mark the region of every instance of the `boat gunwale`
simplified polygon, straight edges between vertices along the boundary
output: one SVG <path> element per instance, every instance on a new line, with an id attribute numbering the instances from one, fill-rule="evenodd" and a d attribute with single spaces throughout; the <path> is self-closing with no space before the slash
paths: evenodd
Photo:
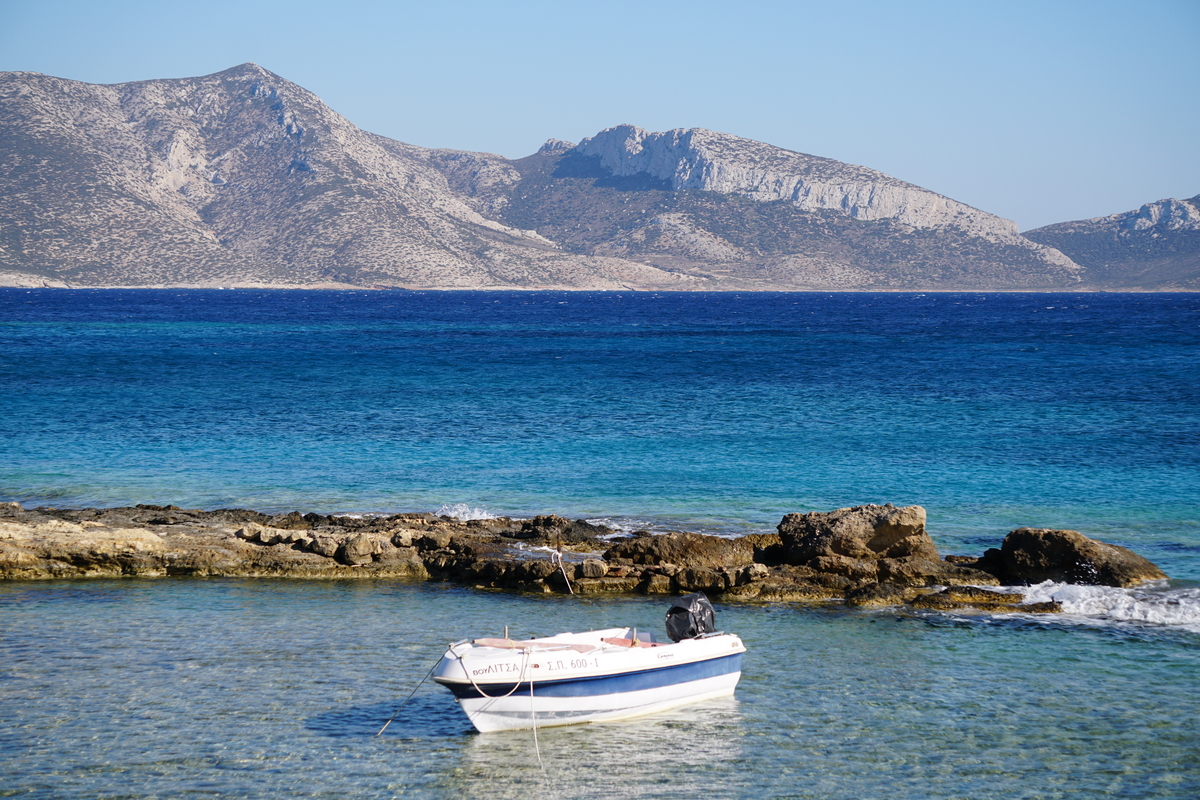
<path id="1" fill-rule="evenodd" d="M 712 664 L 735 658 L 739 659 L 738 668 L 721 674 L 740 672 L 740 659 L 747 649 L 743 646 L 732 652 L 686 661 L 656 665 L 635 669 L 621 669 L 600 673 L 586 674 L 541 680 L 497 681 L 447 678 L 443 676 L 434 676 L 432 680 L 448 689 L 458 698 L 486 696 L 480 689 L 502 692 L 506 695 L 528 692 L 536 693 L 539 688 L 543 689 L 574 684 L 580 684 L 626 678 L 632 678 L 707 664 Z"/>

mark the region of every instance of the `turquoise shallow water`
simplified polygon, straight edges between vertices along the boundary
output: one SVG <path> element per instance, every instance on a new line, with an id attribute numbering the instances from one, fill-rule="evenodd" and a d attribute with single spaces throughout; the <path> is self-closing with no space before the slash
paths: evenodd
<path id="1" fill-rule="evenodd" d="M 751 646 L 737 698 L 635 722 L 540 732 L 541 768 L 529 734 L 476 735 L 441 690 L 424 686 L 384 737 L 371 736 L 451 640 L 512 629 L 533 634 L 625 624 L 661 629 L 662 600 L 534 598 L 393 583 L 146 581 L 0 585 L 0 795 L 44 797 L 451 797 L 487 789 L 488 796 L 613 797 L 1198 797 L 1200 790 L 1196 689 L 1200 679 L 1200 295 L 720 295 L 6 290 L 0 290 L 0 500 L 54 506 L 158 504 L 331 512 L 453 511 L 459 515 L 560 513 L 629 528 L 688 529 L 728 534 L 771 530 L 784 513 L 876 502 L 924 505 L 941 552 L 979 554 L 1016 526 L 1070 527 L 1147 555 L 1173 580 L 1133 591 L 1045 585 L 1026 589 L 1031 599 L 1058 598 L 1068 613 L 1050 618 L 852 612 L 837 606 L 721 605 L 719 621 Z"/>
<path id="2" fill-rule="evenodd" d="M 739 632 L 749 647 L 736 696 L 631 722 L 538 730 L 477 735 L 443 688 L 422 684 L 382 737 L 374 736 L 453 639 L 502 632 L 526 635 L 627 624 L 662 632 L 662 598 L 589 599 L 528 597 L 386 582 L 179 580 L 0 585 L 0 772 L 6 776 L 0 797 L 460 797 L 479 792 L 492 797 L 949 798 L 1195 797 L 1199 791 L 1200 652 L 1195 636 L 1160 628 L 1132 633 L 1030 618 L 1000 619 L 850 612 L 835 606 L 717 604 L 718 626 Z"/>

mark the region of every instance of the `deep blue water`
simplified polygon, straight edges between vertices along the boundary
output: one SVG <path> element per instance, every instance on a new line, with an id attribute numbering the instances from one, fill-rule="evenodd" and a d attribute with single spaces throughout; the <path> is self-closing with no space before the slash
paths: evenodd
<path id="1" fill-rule="evenodd" d="M 1200 294 L 802 294 L 464 293 L 0 289 L 0 379 L 13 390 L 0 396 L 0 436 L 7 444 L 0 470 L 0 499 L 58 506 L 148 504 L 334 512 L 434 511 L 446 505 L 519 516 L 543 513 L 730 533 L 772 529 L 785 513 L 886 501 L 927 507 L 932 535 L 949 551 L 980 552 L 1017 526 L 1067 527 L 1179 561 L 1188 578 L 1200 574 Z"/>
<path id="2" fill-rule="evenodd" d="M 148 580 L 0 583 L 0 796 L 48 798 L 272 797 L 821 798 L 1197 798 L 1200 783 L 1200 295 L 450 293 L 0 289 L 0 500 L 63 507 L 148 503 L 330 512 L 452 511 L 460 515 L 559 513 L 618 525 L 734 534 L 772 530 L 784 513 L 880 502 L 923 505 L 941 552 L 979 554 L 1017 526 L 1068 527 L 1133 549 L 1159 564 L 1173 580 L 1133 591 L 1048 584 L 1025 589 L 1030 598 L 1063 601 L 1064 615 L 936 614 L 799 604 L 718 603 L 718 625 L 741 634 L 749 649 L 737 697 L 626 723 L 477 736 L 443 690 L 423 685 L 383 738 L 372 736 L 452 640 L 501 632 L 534 635 L 617 625 L 662 626 L 662 598 L 531 597 L 389 581 Z"/>

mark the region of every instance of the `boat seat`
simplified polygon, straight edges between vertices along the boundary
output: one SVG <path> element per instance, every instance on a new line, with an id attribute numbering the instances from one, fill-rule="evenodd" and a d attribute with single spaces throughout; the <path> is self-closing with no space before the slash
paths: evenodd
<path id="1" fill-rule="evenodd" d="M 581 653 L 587 653 L 597 649 L 595 645 L 570 643 L 564 642 L 560 643 L 528 640 L 515 640 L 500 638 L 478 638 L 471 641 L 478 646 L 517 650 L 523 650 L 527 648 L 538 650 L 550 650 L 569 649 Z"/>
<path id="2" fill-rule="evenodd" d="M 617 638 L 604 638 L 601 640 L 603 643 L 617 646 L 634 647 L 634 640 L 630 638 Z M 638 639 L 636 646 L 643 648 L 654 647 L 660 646 L 660 643 L 648 641 Z"/>

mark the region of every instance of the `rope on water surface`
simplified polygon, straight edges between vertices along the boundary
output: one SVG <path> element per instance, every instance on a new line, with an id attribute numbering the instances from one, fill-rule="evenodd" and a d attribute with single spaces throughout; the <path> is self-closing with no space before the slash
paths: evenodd
<path id="1" fill-rule="evenodd" d="M 440 662 L 440 657 L 424 676 L 400 705 L 375 736 L 381 735 L 400 712 L 400 711 L 415 694 L 417 690 L 432 674 Z"/>
<path id="2" fill-rule="evenodd" d="M 533 648 L 526 647 L 523 651 L 524 657 L 520 674 L 514 686 L 506 694 L 493 696 L 489 695 L 478 685 L 470 671 L 464 668 L 472 685 L 481 696 L 490 699 L 501 699 L 509 697 L 516 692 L 528 671 L 531 656 Z M 538 739 L 533 675 L 529 675 L 530 713 L 535 749 L 540 768 L 545 772 L 545 767 L 540 752 L 540 745 Z M 380 736 L 397 716 L 403 708 L 425 681 L 429 678 L 440 663 L 440 658 L 417 684 L 384 725 L 374 736 Z"/>
<path id="3" fill-rule="evenodd" d="M 531 675 L 530 682 L 531 716 L 531 721 L 536 754 L 539 762 L 539 766 L 545 773 L 545 767 L 540 754 L 540 748 L 538 740 L 536 718 L 533 681 Z"/>

